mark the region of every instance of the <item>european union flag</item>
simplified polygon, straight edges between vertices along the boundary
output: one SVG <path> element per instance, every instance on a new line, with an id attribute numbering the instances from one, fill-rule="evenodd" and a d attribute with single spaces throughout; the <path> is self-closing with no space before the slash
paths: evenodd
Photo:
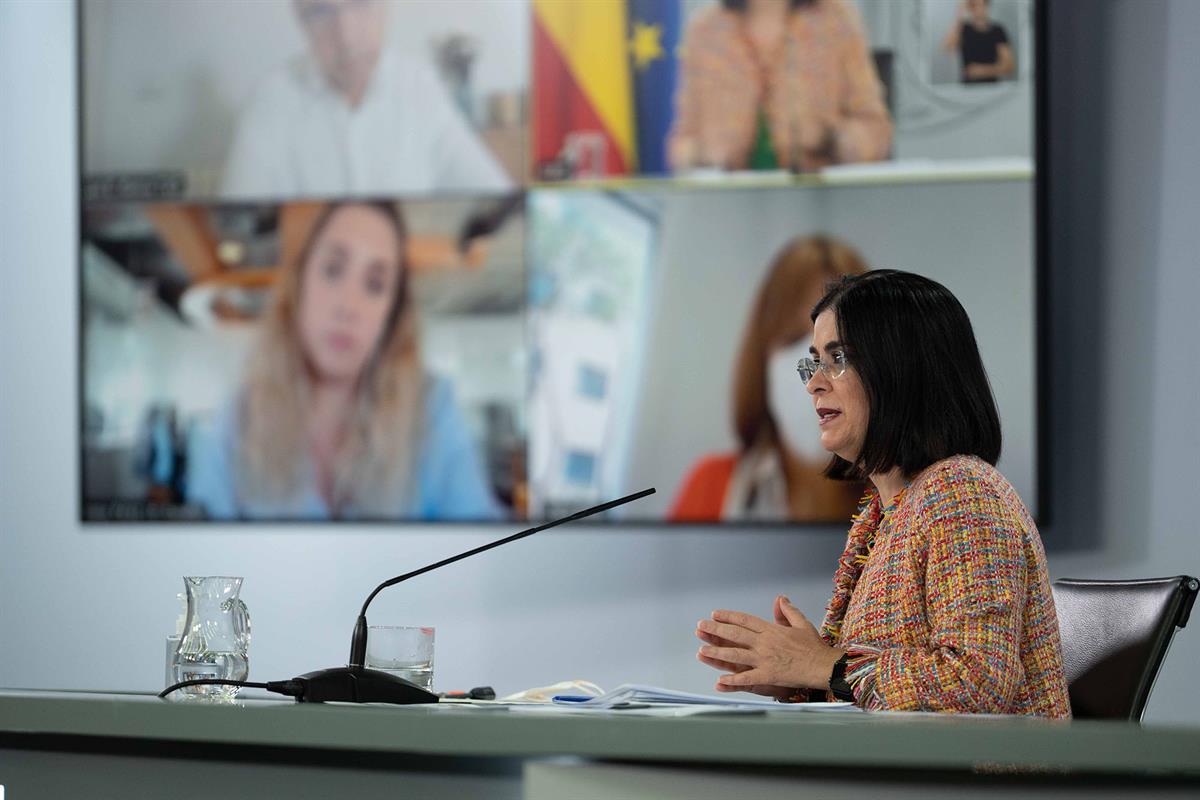
<path id="1" fill-rule="evenodd" d="M 680 0 L 628 0 L 629 42 L 634 88 L 634 108 L 639 172 L 660 175 L 669 172 L 666 154 L 666 141 L 674 113 L 674 94 L 677 78 L 677 52 L 679 45 L 681 21 Z"/>

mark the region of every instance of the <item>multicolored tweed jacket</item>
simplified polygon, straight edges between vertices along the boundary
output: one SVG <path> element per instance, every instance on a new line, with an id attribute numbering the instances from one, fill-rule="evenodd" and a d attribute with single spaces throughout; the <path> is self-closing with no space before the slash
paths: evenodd
<path id="1" fill-rule="evenodd" d="M 861 707 L 875 709 L 1025 714 L 1065 718 L 1070 715 L 1057 620 L 1042 543 L 1034 523 L 1012 486 L 994 467 L 975 457 L 956 456 L 931 465 L 914 479 L 893 507 L 885 509 L 872 489 L 853 522 L 834 580 L 835 587 L 820 633 L 827 642 L 849 650 L 847 678 Z"/>

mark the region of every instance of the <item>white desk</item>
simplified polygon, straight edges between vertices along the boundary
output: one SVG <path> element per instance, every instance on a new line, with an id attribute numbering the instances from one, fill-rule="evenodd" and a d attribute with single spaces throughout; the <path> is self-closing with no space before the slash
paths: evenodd
<path id="1" fill-rule="evenodd" d="M 1097 722 L 1056 723 L 1032 719 L 890 714 L 811 714 L 782 711 L 750 716 L 647 718 L 621 713 L 541 714 L 437 705 L 411 707 L 296 704 L 287 700 L 249 700 L 230 705 L 171 703 L 146 695 L 0 691 L 0 780 L 7 788 L 6 800 L 34 797 L 354 797 L 426 797 L 619 796 L 696 797 L 717 789 L 744 797 L 813 790 L 843 797 L 887 788 L 890 796 L 951 796 L 986 783 L 994 793 L 1029 796 L 1196 796 L 1200 786 L 1200 729 Z"/>

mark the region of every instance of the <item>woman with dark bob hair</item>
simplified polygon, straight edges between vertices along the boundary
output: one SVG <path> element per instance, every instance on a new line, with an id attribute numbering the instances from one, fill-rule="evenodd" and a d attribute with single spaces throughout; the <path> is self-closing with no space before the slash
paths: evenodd
<path id="1" fill-rule="evenodd" d="M 817 415 L 823 447 L 834 455 L 827 474 L 837 479 L 866 479 L 871 485 L 855 518 L 834 577 L 834 590 L 819 631 L 783 594 L 775 599 L 772 622 L 746 613 L 720 610 L 698 623 L 699 660 L 721 671 L 718 691 L 749 691 L 787 702 L 822 699 L 851 701 L 867 709 L 1023 714 L 1065 718 L 1070 716 L 1057 619 L 1042 544 L 1035 525 L 1013 487 L 994 467 L 1001 450 L 1000 421 L 969 319 L 959 301 L 943 286 L 919 275 L 881 269 L 835 282 L 812 311 L 815 340 L 797 368 Z"/>

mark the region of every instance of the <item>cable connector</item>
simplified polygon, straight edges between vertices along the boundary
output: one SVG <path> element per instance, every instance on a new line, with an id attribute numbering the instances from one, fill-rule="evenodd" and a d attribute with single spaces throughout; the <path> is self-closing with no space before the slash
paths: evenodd
<path id="1" fill-rule="evenodd" d="M 300 679 L 290 679 L 282 681 L 271 681 L 266 683 L 265 687 L 267 691 L 284 695 L 291 697 L 303 697 L 307 687 L 306 682 Z"/>

